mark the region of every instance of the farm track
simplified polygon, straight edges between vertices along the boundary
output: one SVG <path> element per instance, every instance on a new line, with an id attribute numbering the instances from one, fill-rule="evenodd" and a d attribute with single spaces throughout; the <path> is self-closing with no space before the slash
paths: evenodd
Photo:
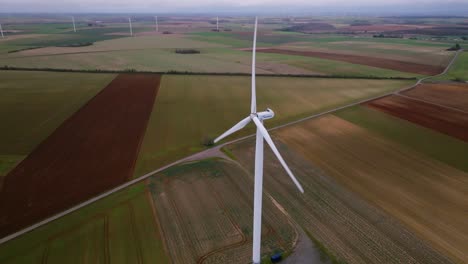
<path id="1" fill-rule="evenodd" d="M 402 95 L 394 95 L 364 104 L 367 106 L 397 117 L 403 119 L 457 138 L 466 142 L 468 142 L 468 134 L 465 132 L 468 131 L 468 116 L 466 112 L 457 109 L 455 110 L 441 105 L 429 103 L 421 100 L 400 96 Z"/>
<path id="2" fill-rule="evenodd" d="M 255 136 L 255 134 L 246 136 L 216 146 L 208 150 L 204 150 L 184 158 L 178 160 L 161 167 L 140 177 L 127 182 L 77 205 L 65 210 L 39 222 L 33 224 L 19 231 L 7 236 L 3 236 L 0 240 L 0 245 L 42 226 L 46 224 L 78 210 L 84 207 L 109 196 L 128 187 L 147 179 L 150 177 L 171 167 L 185 162 L 200 159 L 197 157 L 205 156 L 204 152 L 209 151 L 213 151 L 214 148 L 218 151 L 225 146 L 245 140 Z M 348 108 L 385 97 L 386 96 L 412 90 L 424 81 L 433 77 L 436 77 L 444 75 L 448 72 L 460 54 L 464 50 L 460 50 L 455 54 L 450 62 L 442 73 L 432 76 L 425 77 L 420 79 L 413 85 L 401 89 L 397 91 L 366 99 L 353 103 L 339 107 L 317 114 L 294 121 L 273 128 L 267 129 L 270 131 L 279 129 L 283 127 L 290 126 L 308 120 L 313 119 Z"/>
<path id="3" fill-rule="evenodd" d="M 304 56 L 309 57 L 313 57 L 325 59 L 341 61 L 357 64 L 381 68 L 424 75 L 432 75 L 440 73 L 444 70 L 444 68 L 435 66 L 416 63 L 406 62 L 395 60 L 372 57 L 355 55 L 344 54 L 328 53 L 324 52 L 304 51 L 300 51 L 281 49 L 274 49 L 266 48 L 264 49 L 258 49 L 257 52 L 268 53 Z"/>
<path id="4" fill-rule="evenodd" d="M 6 176 L 0 198 L 0 235 L 4 236 L 64 210 L 127 181 L 132 175 L 138 154 L 140 145 L 152 110 L 159 85 L 160 75 L 128 74 L 122 74 L 117 77 L 105 88 L 57 129 L 11 172 Z M 22 186 L 22 192 L 18 192 L 18 186 Z"/>
<path id="5" fill-rule="evenodd" d="M 159 220 L 157 214 L 157 209 L 152 198 L 151 194 L 147 189 L 145 192 L 146 199 L 148 200 L 152 211 L 153 221 L 154 221 L 156 226 L 157 226 L 157 230 L 159 230 L 159 235 L 161 238 L 165 252 L 169 252 L 167 244 L 167 238 Z M 167 258 L 168 258 L 170 263 L 173 263 L 172 259 L 170 259 L 170 255 L 166 253 Z M 146 185 L 148 185 L 150 180 L 146 180 Z"/>

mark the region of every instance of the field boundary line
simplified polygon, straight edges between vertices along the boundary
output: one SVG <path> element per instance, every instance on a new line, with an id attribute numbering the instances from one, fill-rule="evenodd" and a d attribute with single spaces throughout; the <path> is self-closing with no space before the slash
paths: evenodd
<path id="1" fill-rule="evenodd" d="M 82 73 L 107 74 L 118 74 L 122 73 L 129 74 L 148 74 L 171 75 L 184 75 L 207 76 L 241 76 L 250 77 L 252 74 L 245 72 L 202 72 L 180 71 L 171 70 L 163 71 L 149 71 L 132 69 L 122 70 L 90 69 L 92 70 L 78 69 L 54 68 L 34 68 L 10 66 L 6 65 L 7 66 L 0 66 L 0 71 L 25 71 L 48 72 L 59 72 Z M 331 75 L 309 74 L 289 74 L 267 73 L 258 73 L 257 77 L 275 77 L 306 78 L 342 79 L 382 80 L 417 80 L 417 77 L 408 77 L 394 76 L 390 77 L 357 75 Z"/>
<path id="2" fill-rule="evenodd" d="M 163 166 L 158 169 L 143 175 L 140 177 L 129 181 L 123 184 L 85 201 L 66 210 L 54 215 L 28 227 L 0 239 L 0 245 L 32 231 L 44 225 L 76 211 L 84 207 L 109 196 L 114 193 L 140 182 L 148 178 L 173 166 L 189 161 L 194 161 L 206 151 L 212 150 L 214 148 L 220 149 L 225 146 L 242 141 L 255 136 L 255 134 L 251 134 L 228 142 L 226 142 L 209 149 L 201 151 Z M 370 98 L 365 99 L 320 113 L 278 126 L 268 129 L 268 131 L 272 131 L 308 120 L 313 119 L 351 107 L 388 96 L 412 89 L 416 87 L 427 79 L 444 75 L 447 73 L 456 60 L 458 56 L 464 50 L 459 50 L 455 55 L 442 73 L 434 76 L 429 76 L 419 79 L 416 83 L 411 86 Z"/>

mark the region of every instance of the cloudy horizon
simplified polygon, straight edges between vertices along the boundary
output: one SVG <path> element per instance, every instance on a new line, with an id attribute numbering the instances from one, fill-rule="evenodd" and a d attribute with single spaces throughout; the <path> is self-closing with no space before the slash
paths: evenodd
<path id="1" fill-rule="evenodd" d="M 55 0 L 4 0 L 1 6 L 0 13 L 37 12 L 45 12 L 78 13 L 97 12 L 110 13 L 114 12 L 153 13 L 210 13 L 214 12 L 223 13 L 318 13 L 344 13 L 387 14 L 429 14 L 468 15 L 468 4 L 466 0 L 450 0 L 446 1 L 434 0 L 416 0 L 409 2 L 405 0 L 393 0 L 381 1 L 359 0 L 350 1 L 342 0 L 316 0 L 312 2 L 305 0 L 290 0 L 286 1 L 274 0 L 253 0 L 249 1 L 237 0 L 187 0 L 175 2 L 170 0 L 151 1 L 141 0 L 69 0 L 65 1 Z"/>

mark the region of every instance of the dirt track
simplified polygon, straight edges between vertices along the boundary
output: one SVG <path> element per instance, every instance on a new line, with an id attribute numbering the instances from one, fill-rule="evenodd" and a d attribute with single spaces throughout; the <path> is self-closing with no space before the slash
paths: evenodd
<path id="1" fill-rule="evenodd" d="M 464 112 L 457 111 L 441 106 L 411 99 L 396 95 L 394 95 L 367 103 L 366 105 L 403 119 L 407 120 L 425 127 L 433 129 L 445 134 L 455 137 L 468 142 L 468 117 Z"/>
<path id="2" fill-rule="evenodd" d="M 289 55 L 295 55 L 321 58 L 325 59 L 342 61 L 351 63 L 364 65 L 381 68 L 389 69 L 398 71 L 407 72 L 424 75 L 433 75 L 441 73 L 444 69 L 443 67 L 400 61 L 387 59 L 363 56 L 355 55 L 350 55 L 331 53 L 308 51 L 300 51 L 281 49 L 257 49 L 257 52 L 268 53 L 284 54 Z"/>
<path id="3" fill-rule="evenodd" d="M 122 74 L 117 77 L 94 98 L 67 120 L 12 171 L 5 178 L 3 189 L 0 195 L 0 237 L 7 235 L 55 214 L 127 181 L 132 175 L 140 146 L 154 102 L 158 90 L 160 79 L 160 75 L 130 74 Z"/>

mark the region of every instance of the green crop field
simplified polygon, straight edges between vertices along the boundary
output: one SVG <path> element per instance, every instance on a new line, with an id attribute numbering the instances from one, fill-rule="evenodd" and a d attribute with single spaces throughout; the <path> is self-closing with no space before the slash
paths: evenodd
<path id="1" fill-rule="evenodd" d="M 163 78 L 142 146 L 137 164 L 135 176 L 139 176 L 170 162 L 187 155 L 203 149 L 203 141 L 208 138 L 212 139 L 249 114 L 250 88 L 250 77 L 199 76 L 165 75 Z M 257 81 L 258 87 L 258 109 L 265 109 L 271 105 L 276 114 L 275 118 L 265 123 L 270 127 L 349 103 L 381 94 L 411 85 L 412 81 L 384 80 L 335 79 L 305 78 L 270 77 L 258 77 Z M 246 135 L 253 132 L 252 127 L 239 135 Z"/>
<path id="2" fill-rule="evenodd" d="M 146 263 L 154 262 L 168 263 L 168 258 L 164 250 L 163 241 L 159 232 L 157 220 L 153 214 L 152 203 L 149 197 L 147 187 L 143 184 L 138 184 L 117 193 L 39 228 L 20 237 L 0 245 L 0 262 L 6 264 L 35 263 Z"/>
<path id="3" fill-rule="evenodd" d="M 58 73 L 42 72 L 0 71 L 0 122 L 3 128 L 0 133 L 0 176 L 5 174 L 20 160 L 31 151 L 61 124 L 65 120 L 108 84 L 116 76 L 111 74 Z"/>
<path id="4" fill-rule="evenodd" d="M 462 52 L 454 63 L 446 75 L 441 76 L 436 78 L 431 78 L 431 80 L 445 80 L 468 81 L 468 52 Z"/>
<path id="5" fill-rule="evenodd" d="M 106 40 L 122 38 L 127 36 L 128 28 L 124 27 L 89 28 L 80 30 L 73 32 L 70 28 L 66 30 L 61 30 L 51 26 L 42 26 L 38 28 L 27 29 L 25 33 L 32 33 L 30 34 L 22 34 L 25 38 L 18 38 L 17 35 L 7 36 L 6 40 L 10 47 L 6 51 L 11 51 L 20 50 L 26 48 L 48 47 L 61 46 L 81 43 L 94 42 Z M 134 33 L 150 30 L 147 28 L 135 28 Z M 121 35 L 115 34 L 117 33 L 124 33 Z M 45 35 L 36 35 L 38 34 L 47 34 Z M 10 36 L 11 40 L 7 40 Z"/>

